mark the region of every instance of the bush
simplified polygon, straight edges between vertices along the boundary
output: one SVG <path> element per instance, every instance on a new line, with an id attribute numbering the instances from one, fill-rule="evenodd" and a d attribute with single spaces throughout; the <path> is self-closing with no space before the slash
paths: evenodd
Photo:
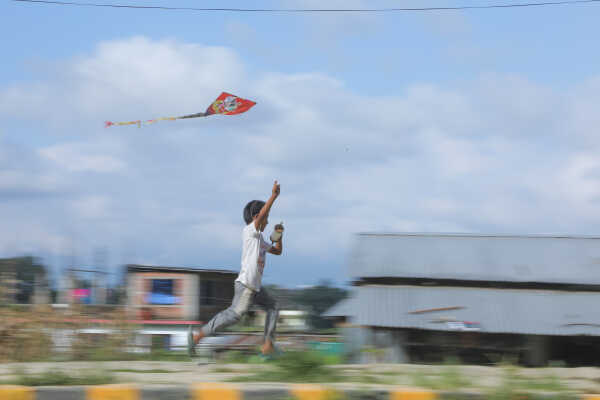
<path id="1" fill-rule="evenodd" d="M 328 361 L 326 357 L 314 351 L 287 351 L 273 361 L 273 369 L 266 371 L 262 371 L 252 375 L 240 378 L 233 378 L 234 381 L 244 381 L 299 382 L 333 382 L 342 380 L 342 377 L 338 375 L 337 371 L 327 367 Z"/>
<path id="2" fill-rule="evenodd" d="M 312 351 L 291 351 L 285 353 L 279 358 L 276 360 L 275 364 L 281 375 L 286 376 L 292 379 L 295 378 L 308 377 L 312 375 L 322 375 L 328 372 L 325 367 L 326 363 L 324 357 L 317 353 Z"/>
<path id="3" fill-rule="evenodd" d="M 126 322 L 124 312 L 111 310 L 107 308 L 102 309 L 103 313 L 97 316 L 114 322 L 110 325 L 112 332 L 104 336 L 99 334 L 89 335 L 79 333 L 73 338 L 69 352 L 54 352 L 54 344 L 49 333 L 52 329 L 62 329 L 75 331 L 93 326 L 89 321 L 88 310 L 74 307 L 64 311 L 53 310 L 48 307 L 30 307 L 26 309 L 22 307 L 0 307 L 0 362 L 20 362 L 49 360 L 58 358 L 66 360 L 102 360 L 127 359 L 124 349 L 131 340 L 133 329 Z"/>
<path id="4" fill-rule="evenodd" d="M 1 309 L 0 324 L 0 362 L 16 361 L 20 362 L 41 360 L 49 357 L 52 352 L 52 342 L 50 337 L 44 331 L 45 325 L 41 314 L 36 312 L 25 314 L 21 311 L 11 311 L 7 308 Z"/>

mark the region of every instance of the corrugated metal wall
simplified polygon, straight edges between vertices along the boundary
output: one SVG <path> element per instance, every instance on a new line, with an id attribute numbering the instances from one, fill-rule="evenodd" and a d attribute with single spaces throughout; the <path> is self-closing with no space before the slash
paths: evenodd
<path id="1" fill-rule="evenodd" d="M 481 332 L 556 335 L 600 335 L 600 292 L 565 292 L 544 290 L 518 289 L 497 289 L 446 287 L 393 286 L 361 286 L 356 289 L 355 297 L 350 301 L 354 310 L 352 321 L 355 325 L 452 331 L 461 330 L 460 322 L 474 322 Z M 464 307 L 460 309 L 417 313 L 412 312 L 446 307 Z"/>

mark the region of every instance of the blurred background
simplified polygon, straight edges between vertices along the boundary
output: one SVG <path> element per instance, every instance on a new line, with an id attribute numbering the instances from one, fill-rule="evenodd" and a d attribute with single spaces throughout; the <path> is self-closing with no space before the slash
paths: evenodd
<path id="1" fill-rule="evenodd" d="M 596 270 L 600 261 L 600 238 L 581 236 L 522 236 L 471 234 L 363 233 L 355 236 L 347 270 L 348 285 L 339 288 L 327 281 L 308 287 L 295 288 L 267 285 L 267 289 L 278 301 L 280 312 L 278 324 L 279 340 L 282 349 L 312 350 L 337 357 L 340 363 L 440 363 L 451 358 L 465 364 L 494 365 L 507 360 L 521 366 L 575 366 L 596 365 L 600 342 L 600 312 L 596 304 L 600 296 L 600 278 Z M 42 359 L 88 360 L 138 356 L 142 359 L 165 356 L 186 358 L 187 328 L 191 325 L 198 327 L 231 304 L 236 270 L 126 264 L 115 284 L 110 285 L 100 255 L 96 266 L 68 266 L 57 281 L 50 281 L 44 263 L 33 256 L 0 260 L 3 357 L 5 361 L 22 361 Z M 215 361 L 231 350 L 253 355 L 261 343 L 265 314 L 255 306 L 242 321 L 222 335 L 201 341 L 202 356 Z"/>

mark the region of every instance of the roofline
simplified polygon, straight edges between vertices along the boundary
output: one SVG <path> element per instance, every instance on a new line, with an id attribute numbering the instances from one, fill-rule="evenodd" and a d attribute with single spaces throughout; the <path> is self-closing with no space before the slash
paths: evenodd
<path id="1" fill-rule="evenodd" d="M 145 270 L 156 271 L 183 272 L 197 273 L 202 272 L 214 273 L 218 273 L 226 275 L 235 275 L 239 273 L 231 270 L 208 268 L 182 267 L 166 266 L 156 266 L 133 264 L 127 264 L 126 266 L 127 270 L 138 270 L 142 271 Z"/>
<path id="2" fill-rule="evenodd" d="M 481 289 L 519 289 L 542 290 L 584 292 L 600 292 L 600 284 L 586 284 L 570 282 L 550 282 L 528 281 L 507 281 L 485 280 L 475 280 L 443 278 L 403 277 L 359 277 L 352 282 L 352 286 L 408 286 L 429 288 L 430 287 L 480 288 Z"/>
<path id="3" fill-rule="evenodd" d="M 381 237 L 385 236 L 402 237 L 461 237 L 484 238 L 524 238 L 545 239 L 549 238 L 556 239 L 592 239 L 599 240 L 600 236 L 586 235 L 549 234 L 495 234 L 473 233 L 447 232 L 359 232 L 354 235 L 357 236 L 370 236 Z"/>

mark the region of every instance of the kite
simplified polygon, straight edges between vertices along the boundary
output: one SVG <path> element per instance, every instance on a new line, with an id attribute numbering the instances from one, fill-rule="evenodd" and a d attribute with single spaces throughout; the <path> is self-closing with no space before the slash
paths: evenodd
<path id="1" fill-rule="evenodd" d="M 240 114 L 245 112 L 252 108 L 256 103 L 250 100 L 244 99 L 228 93 L 222 92 L 217 98 L 206 110 L 207 111 L 193 114 L 175 117 L 164 117 L 143 121 L 139 120 L 133 121 L 116 122 L 106 121 L 104 126 L 107 128 L 111 126 L 136 125 L 139 127 L 143 124 L 150 124 L 165 120 L 173 121 L 179 119 L 183 119 L 205 117 L 216 114 L 231 115 Z"/>

